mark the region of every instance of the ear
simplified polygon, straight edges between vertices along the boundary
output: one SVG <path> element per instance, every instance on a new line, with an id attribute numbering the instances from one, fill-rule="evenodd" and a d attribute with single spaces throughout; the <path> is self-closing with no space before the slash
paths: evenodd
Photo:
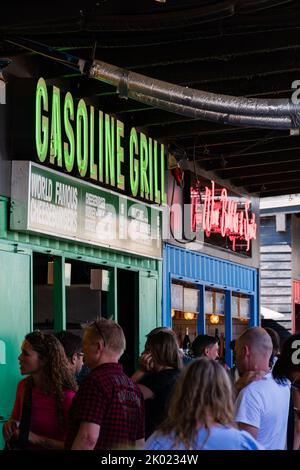
<path id="1" fill-rule="evenodd" d="M 102 353 L 102 352 L 104 349 L 104 345 L 102 340 L 100 338 L 96 343 L 96 349 L 97 353 Z"/>
<path id="2" fill-rule="evenodd" d="M 204 350 L 204 355 L 207 356 L 208 356 L 209 352 L 209 348 L 207 346 Z"/>
<path id="3" fill-rule="evenodd" d="M 76 352 L 75 354 L 74 352 L 70 359 L 71 364 L 74 365 L 76 364 L 77 356 Z"/>
<path id="4" fill-rule="evenodd" d="M 251 350 L 249 346 L 249 344 L 248 346 L 247 344 L 243 346 L 243 352 L 245 356 L 249 357 L 251 352 Z"/>

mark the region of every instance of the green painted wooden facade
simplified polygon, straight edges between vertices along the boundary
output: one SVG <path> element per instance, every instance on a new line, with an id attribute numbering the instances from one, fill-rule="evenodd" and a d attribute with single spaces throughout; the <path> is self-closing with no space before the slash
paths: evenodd
<path id="1" fill-rule="evenodd" d="M 54 287 L 54 329 L 58 330 L 66 328 L 66 307 L 63 268 L 65 259 L 72 259 L 101 265 L 110 271 L 110 286 L 108 296 L 108 313 L 111 318 L 118 320 L 117 284 L 117 269 L 129 270 L 138 273 L 137 299 L 139 308 L 138 323 L 135 330 L 138 334 L 134 335 L 136 339 L 135 351 L 137 356 L 144 349 L 145 336 L 151 329 L 161 324 L 162 264 L 160 260 L 150 259 L 68 241 L 17 232 L 13 232 L 8 229 L 9 209 L 9 199 L 0 196 L 0 319 L 1 323 L 0 332 L 0 346 L 6 350 L 0 354 L 0 388 L 1 392 L 0 407 L 0 417 L 7 418 L 12 409 L 17 381 L 20 379 L 17 359 L 20 349 L 21 342 L 24 335 L 32 329 L 33 322 L 32 317 L 32 267 L 33 253 L 41 253 L 51 255 L 54 260 L 54 270 L 55 274 Z"/>

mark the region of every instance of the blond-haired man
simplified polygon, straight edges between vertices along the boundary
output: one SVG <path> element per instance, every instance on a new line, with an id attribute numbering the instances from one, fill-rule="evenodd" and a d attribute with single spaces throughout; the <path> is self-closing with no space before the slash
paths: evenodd
<path id="1" fill-rule="evenodd" d="M 85 360 L 91 371 L 81 384 L 78 392 L 74 399 L 70 413 L 70 422 L 69 431 L 66 442 L 66 448 L 74 450 L 104 450 L 143 447 L 144 441 L 144 402 L 143 397 L 136 384 L 124 374 L 122 367 L 118 362 L 125 349 L 125 338 L 122 328 L 112 320 L 98 319 L 85 329 L 82 346 Z"/>

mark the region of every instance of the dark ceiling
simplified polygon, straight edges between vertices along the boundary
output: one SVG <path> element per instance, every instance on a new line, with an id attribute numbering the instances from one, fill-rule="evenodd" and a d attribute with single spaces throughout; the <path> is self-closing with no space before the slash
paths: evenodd
<path id="1" fill-rule="evenodd" d="M 265 196 L 300 192 L 300 135 L 290 135 L 289 131 L 235 127 L 196 120 L 150 107 L 129 99 L 120 99 L 114 87 L 85 77 L 55 61 L 26 51 L 5 41 L 18 37 L 32 39 L 85 59 L 98 59 L 155 78 L 193 88 L 230 95 L 265 98 L 277 98 L 292 97 L 292 81 L 300 79 L 300 1 L 261 0 L 219 1 L 168 0 L 164 3 L 153 0 L 86 0 L 81 2 L 61 2 L 60 6 L 51 2 L 7 2 L 6 9 L 0 19 L 0 57 L 11 57 L 14 61 L 4 70 L 3 75 L 61 77 L 69 79 L 73 92 L 79 96 L 93 98 L 104 111 L 118 115 L 124 121 L 167 143 L 177 159 L 196 160 L 206 171 L 214 170 L 221 179 L 230 179 L 235 186 L 245 187 L 247 191 Z"/>

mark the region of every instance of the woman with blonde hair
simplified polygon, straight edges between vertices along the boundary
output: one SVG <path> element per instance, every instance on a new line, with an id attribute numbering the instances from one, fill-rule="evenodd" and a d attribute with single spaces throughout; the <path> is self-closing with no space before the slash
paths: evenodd
<path id="1" fill-rule="evenodd" d="M 183 372 L 177 383 L 171 400 L 167 418 L 155 433 L 147 440 L 145 448 L 150 450 L 258 450 L 262 448 L 251 435 L 244 431 L 238 430 L 234 424 L 233 413 L 232 384 L 229 377 L 225 370 L 217 361 L 205 358 L 201 358 L 190 364 Z"/>
<path id="2" fill-rule="evenodd" d="M 37 330 L 26 335 L 21 348 L 21 353 L 19 357 L 20 371 L 22 375 L 27 375 L 28 377 L 20 381 L 17 388 L 16 398 L 11 417 L 2 429 L 8 449 L 63 449 L 67 430 L 68 414 L 77 387 L 62 345 L 57 338 L 51 334 L 47 334 Z"/>

